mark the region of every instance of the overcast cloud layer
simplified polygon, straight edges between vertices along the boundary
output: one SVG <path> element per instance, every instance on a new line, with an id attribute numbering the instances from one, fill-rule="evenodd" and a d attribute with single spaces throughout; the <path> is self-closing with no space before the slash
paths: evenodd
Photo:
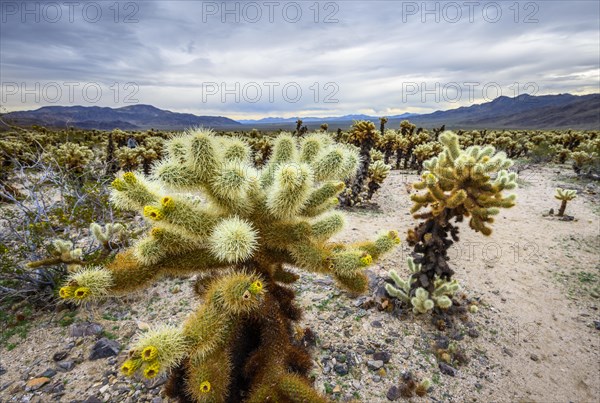
<path id="1" fill-rule="evenodd" d="M 2 2 L 0 32 L 0 75 L 3 110 L 33 109 L 44 105 L 74 105 L 123 106 L 134 103 L 151 104 L 164 109 L 206 115 L 220 115 L 238 119 L 271 116 L 332 116 L 354 113 L 390 115 L 406 112 L 424 113 L 488 101 L 500 95 L 571 93 L 580 94 L 600 92 L 600 1 L 405 2 L 398 1 L 272 2 L 133 1 L 127 2 L 102 1 L 73 3 L 57 2 Z"/>

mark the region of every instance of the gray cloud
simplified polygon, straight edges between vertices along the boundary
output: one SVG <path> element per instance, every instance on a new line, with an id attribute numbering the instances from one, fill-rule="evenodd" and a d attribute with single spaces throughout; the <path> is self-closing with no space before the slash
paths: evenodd
<path id="1" fill-rule="evenodd" d="M 19 2 L 3 1 L 0 29 L 0 78 L 2 82 L 2 104 L 7 110 L 27 109 L 55 103 L 116 106 L 135 101 L 177 111 L 238 117 L 291 116 L 302 114 L 332 115 L 361 112 L 379 114 L 432 111 L 483 102 L 499 94 L 511 96 L 526 92 L 537 94 L 565 92 L 584 93 L 600 91 L 600 11 L 596 1 L 567 2 L 549 1 L 499 2 L 475 2 L 471 13 L 465 2 L 336 1 L 318 3 L 318 15 L 313 1 L 280 2 L 120 1 L 117 14 L 114 2 L 81 2 L 70 21 L 67 6 L 62 2 Z M 55 4 L 61 5 L 62 18 L 54 18 Z M 36 82 L 42 94 L 35 100 Z M 98 87 L 102 92 L 97 100 L 93 96 Z M 103 14 L 95 23 L 96 9 Z M 72 100 L 66 83 L 72 83 Z M 62 92 L 60 97 L 55 96 L 56 85 Z M 270 21 L 269 4 L 275 8 Z M 303 95 L 295 96 L 299 87 Z M 263 12 L 258 19 L 255 10 Z M 228 14 L 223 9 L 237 10 Z M 35 10 L 26 15 L 22 10 Z"/>

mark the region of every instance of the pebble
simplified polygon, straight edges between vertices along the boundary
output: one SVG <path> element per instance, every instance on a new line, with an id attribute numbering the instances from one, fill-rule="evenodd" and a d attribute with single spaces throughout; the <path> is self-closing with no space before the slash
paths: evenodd
<path id="1" fill-rule="evenodd" d="M 120 345 L 116 341 L 105 338 L 102 338 L 96 342 L 92 349 L 89 359 L 93 360 L 115 356 L 119 353 L 120 349 Z"/>
<path id="2" fill-rule="evenodd" d="M 377 360 L 383 361 L 384 364 L 390 363 L 389 362 L 391 358 L 391 354 L 389 352 L 383 351 L 381 352 L 375 352 L 373 355 L 373 360 L 379 361 Z"/>
<path id="3" fill-rule="evenodd" d="M 336 364 L 334 367 L 334 371 L 339 375 L 343 376 L 348 374 L 348 366 L 345 364 Z"/>
<path id="4" fill-rule="evenodd" d="M 66 351 L 59 351 L 54 354 L 52 358 L 53 358 L 54 361 L 61 361 L 68 356 L 68 352 Z"/>
<path id="5" fill-rule="evenodd" d="M 80 323 L 75 323 L 70 326 L 69 333 L 71 337 L 81 337 L 97 335 L 101 333 L 103 329 L 103 326 L 97 323 L 87 322 Z"/>
<path id="6" fill-rule="evenodd" d="M 383 367 L 384 363 L 382 360 L 368 360 L 367 363 L 368 368 L 375 371 Z"/>
<path id="7" fill-rule="evenodd" d="M 530 359 L 536 362 L 540 361 L 539 360 L 539 357 L 537 355 L 533 354 L 531 354 L 530 357 Z"/>
<path id="8" fill-rule="evenodd" d="M 57 363 L 58 368 L 66 372 L 71 371 L 75 366 L 75 365 L 74 361 L 68 360 L 66 361 L 62 361 Z"/>
<path id="9" fill-rule="evenodd" d="M 449 376 L 455 377 L 457 373 L 457 370 L 451 366 L 445 363 L 441 362 L 440 364 L 439 362 L 439 368 L 442 373 Z"/>
<path id="10" fill-rule="evenodd" d="M 600 321 L 594 321 L 595 328 L 596 330 L 600 330 Z"/>
<path id="11" fill-rule="evenodd" d="M 382 328 L 383 326 L 381 322 L 379 321 L 373 321 L 372 323 L 371 321 L 371 326 L 375 328 Z"/>
<path id="12" fill-rule="evenodd" d="M 30 380 L 26 383 L 25 388 L 26 391 L 34 391 L 40 388 L 51 380 L 47 377 L 39 377 Z"/>
<path id="13" fill-rule="evenodd" d="M 386 396 L 388 400 L 393 401 L 398 400 L 401 396 L 400 390 L 397 386 L 393 386 L 388 389 Z"/>
<path id="14" fill-rule="evenodd" d="M 470 328 L 467 332 L 468 336 L 475 338 L 479 337 L 480 334 L 479 333 L 476 329 L 472 328 Z"/>
<path id="15" fill-rule="evenodd" d="M 57 374 L 57 373 L 54 369 L 50 368 L 48 368 L 39 376 L 41 377 L 52 378 L 53 376 Z"/>

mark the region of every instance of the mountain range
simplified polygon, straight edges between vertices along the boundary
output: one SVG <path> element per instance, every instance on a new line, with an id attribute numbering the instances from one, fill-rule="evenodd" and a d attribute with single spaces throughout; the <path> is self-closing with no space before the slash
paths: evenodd
<path id="1" fill-rule="evenodd" d="M 408 119 L 419 126 L 432 127 L 444 125 L 448 128 L 529 129 L 600 129 L 600 93 L 578 96 L 570 94 L 535 96 L 525 94 L 513 98 L 501 96 L 489 102 L 421 115 L 408 113 L 390 116 L 386 127 L 397 127 L 401 120 Z M 294 130 L 297 118 L 285 118 L 271 117 L 255 120 L 244 120 L 236 121 L 222 116 L 202 116 L 159 109 L 150 105 L 132 105 L 120 108 L 72 106 L 46 106 L 36 110 L 5 113 L 2 117 L 8 123 L 24 126 L 36 124 L 51 127 L 65 127 L 72 126 L 89 129 L 111 130 L 115 128 L 126 130 L 140 130 L 152 128 L 166 130 L 181 130 L 195 126 L 202 126 L 225 130 L 248 130 L 252 128 L 268 130 Z M 379 125 L 379 117 L 358 114 L 335 117 L 300 117 L 310 129 L 318 128 L 322 123 L 328 123 L 330 130 L 349 127 L 354 120 L 370 120 Z"/>
<path id="2" fill-rule="evenodd" d="M 140 130 L 153 128 L 167 130 L 182 130 L 194 126 L 208 126 L 212 127 L 231 126 L 240 126 L 241 124 L 229 118 L 217 116 L 201 116 L 185 113 L 178 113 L 160 109 L 150 105 L 139 104 L 116 108 L 105 107 L 63 106 L 47 106 L 31 111 L 21 111 L 4 114 L 4 119 L 18 125 L 29 125 L 34 124 L 53 127 L 67 127 L 72 126 L 87 129 L 111 130 L 117 128 L 124 130 Z"/>

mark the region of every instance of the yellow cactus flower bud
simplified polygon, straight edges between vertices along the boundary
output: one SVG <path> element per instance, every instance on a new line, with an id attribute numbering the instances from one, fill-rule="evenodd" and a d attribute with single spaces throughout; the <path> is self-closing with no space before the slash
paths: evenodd
<path id="1" fill-rule="evenodd" d="M 64 299 L 72 298 L 74 295 L 74 294 L 76 287 L 70 286 L 65 286 L 59 289 L 59 296 Z"/>
<path id="2" fill-rule="evenodd" d="M 89 288 L 87 287 L 78 287 L 74 292 L 73 296 L 75 299 L 82 300 L 90 296 L 91 293 Z"/>
<path id="3" fill-rule="evenodd" d="M 161 203 L 163 207 L 167 208 L 171 208 L 174 206 L 174 202 L 172 198 L 168 196 L 166 196 L 162 198 Z"/>
<path id="4" fill-rule="evenodd" d="M 124 191 L 126 185 L 124 181 L 118 178 L 111 183 L 111 185 L 115 190 L 120 191 Z"/>
<path id="5" fill-rule="evenodd" d="M 150 379 L 151 379 L 157 376 L 159 372 L 160 368 L 160 365 L 157 360 L 153 362 L 149 363 L 147 367 L 144 370 L 143 374 L 145 378 Z"/>
<path id="6" fill-rule="evenodd" d="M 256 280 L 256 281 L 252 283 L 248 290 L 253 294 L 257 294 L 262 290 L 263 286 L 262 282 L 260 280 Z"/>
<path id="7" fill-rule="evenodd" d="M 141 364 L 140 360 L 135 360 L 129 359 L 125 361 L 121 367 L 121 371 L 124 375 L 128 376 L 132 376 L 135 372 L 140 366 Z"/>
<path id="8" fill-rule="evenodd" d="M 162 228 L 154 227 L 153 227 L 150 232 L 151 235 L 156 238 L 160 237 L 164 234 L 164 230 Z"/>
<path id="9" fill-rule="evenodd" d="M 144 215 L 145 216 L 153 220 L 159 221 L 163 219 L 165 217 L 164 216 L 163 212 L 159 209 L 155 207 L 151 206 L 145 206 L 143 211 Z"/>
<path id="10" fill-rule="evenodd" d="M 142 350 L 141 356 L 144 361 L 154 361 L 157 357 L 158 355 L 158 351 L 156 347 L 152 346 L 148 346 Z"/>
<path id="11" fill-rule="evenodd" d="M 365 266 L 369 266 L 373 261 L 372 256 L 368 254 L 366 254 L 366 255 L 360 258 L 360 260 L 361 264 Z"/>
<path id="12" fill-rule="evenodd" d="M 132 172 L 127 172 L 123 175 L 123 179 L 126 183 L 130 184 L 134 184 L 138 181 L 137 180 L 134 173 Z"/>
<path id="13" fill-rule="evenodd" d="M 200 384 L 200 390 L 202 393 L 206 393 L 210 392 L 211 386 L 210 382 L 206 381 L 205 381 Z"/>

